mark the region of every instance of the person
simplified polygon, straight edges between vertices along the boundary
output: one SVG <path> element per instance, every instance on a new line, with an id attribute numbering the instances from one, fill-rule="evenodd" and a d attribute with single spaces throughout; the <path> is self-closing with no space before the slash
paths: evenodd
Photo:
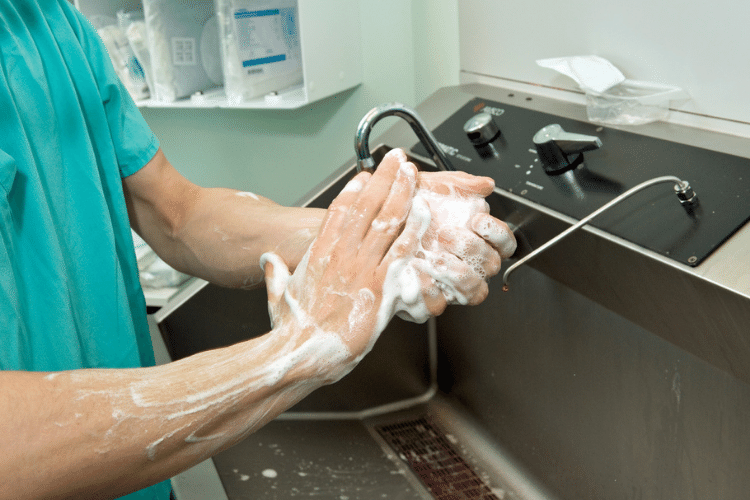
<path id="1" fill-rule="evenodd" d="M 0 450 L 0 499 L 53 498 L 98 498 L 169 499 L 168 478 L 243 439 L 318 387 L 341 379 L 368 352 L 389 319 L 398 312 L 414 318 L 441 313 L 448 303 L 479 303 L 487 294 L 486 278 L 497 273 L 501 262 L 515 247 L 511 232 L 476 202 L 492 192 L 492 180 L 463 174 L 421 174 L 399 150 L 389 154 L 373 174 L 359 173 L 326 210 L 283 207 L 269 200 L 228 189 L 199 188 L 180 175 L 168 160 L 116 75 L 95 30 L 67 0 L 0 0 Z M 273 329 L 263 336 L 159 366 L 154 364 L 131 234 L 131 226 L 174 268 L 223 286 L 243 288 L 266 282 Z M 454 199 L 457 192 L 469 201 L 471 218 L 458 225 L 440 211 L 439 196 Z M 426 252 L 439 257 L 428 263 Z"/>

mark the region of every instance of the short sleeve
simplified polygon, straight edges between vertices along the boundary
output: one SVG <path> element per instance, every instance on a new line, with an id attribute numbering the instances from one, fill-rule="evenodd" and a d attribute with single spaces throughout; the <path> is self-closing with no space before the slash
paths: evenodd
<path id="1" fill-rule="evenodd" d="M 121 176 L 123 178 L 133 174 L 146 165 L 156 153 L 159 147 L 159 141 L 148 125 L 131 97 L 117 75 L 104 45 L 92 24 L 71 5 L 67 16 L 72 16 L 71 25 L 76 26 L 82 47 L 87 56 L 90 67 L 99 89 Z"/>

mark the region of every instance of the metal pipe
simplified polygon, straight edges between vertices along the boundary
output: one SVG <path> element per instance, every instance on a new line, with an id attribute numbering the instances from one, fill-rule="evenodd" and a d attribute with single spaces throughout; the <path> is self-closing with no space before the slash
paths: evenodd
<path id="1" fill-rule="evenodd" d="M 662 176 L 641 183 L 615 198 L 555 237 L 550 240 L 515 263 L 506 270 L 503 276 L 503 291 L 509 291 L 508 279 L 513 271 L 563 239 L 575 231 L 588 223 L 594 218 L 610 208 L 616 205 L 640 191 L 656 184 L 668 182 L 673 182 L 675 191 L 683 205 L 692 205 L 697 203 L 697 198 L 689 183 L 674 176 Z"/>

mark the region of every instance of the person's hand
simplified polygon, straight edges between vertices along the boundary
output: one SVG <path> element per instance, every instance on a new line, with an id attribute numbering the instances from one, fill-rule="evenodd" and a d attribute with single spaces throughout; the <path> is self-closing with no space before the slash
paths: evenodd
<path id="1" fill-rule="evenodd" d="M 491 178 L 474 176 L 463 172 L 421 172 L 418 176 L 417 188 L 405 229 L 393 245 L 392 254 L 400 256 L 392 258 L 384 292 L 383 308 L 390 307 L 393 313 L 381 315 L 390 319 L 394 314 L 406 320 L 421 322 L 442 313 L 448 304 L 475 305 L 485 300 L 488 292 L 487 280 L 499 272 L 502 259 L 509 258 L 516 250 L 516 240 L 507 225 L 489 214 L 489 207 L 484 198 L 493 192 L 494 182 Z M 396 159 L 405 163 L 408 159 L 402 150 L 391 150 L 384 160 Z"/>
<path id="2" fill-rule="evenodd" d="M 329 345 L 323 351 L 316 349 L 317 357 L 321 351 L 327 359 L 320 359 L 317 374 L 332 382 L 347 373 L 370 349 L 392 315 L 391 307 L 383 308 L 384 288 L 391 265 L 396 260 L 408 258 L 409 246 L 392 246 L 404 227 L 411 205 L 417 182 L 417 171 L 413 165 L 392 155 L 383 161 L 374 174 L 361 173 L 354 177 L 329 207 L 319 234 L 291 276 L 285 263 L 276 254 L 266 253 L 260 258 L 266 277 L 270 314 L 274 330 L 286 330 L 297 352 L 300 345 Z"/>
<path id="3" fill-rule="evenodd" d="M 338 339 L 341 343 L 328 354 L 329 367 L 339 366 L 334 375 L 328 374 L 332 381 L 347 373 L 369 350 L 394 315 L 413 321 L 422 322 L 443 312 L 447 304 L 478 304 L 487 297 L 487 279 L 499 272 L 501 259 L 509 257 L 515 249 L 515 239 L 506 225 L 491 216 L 484 198 L 492 192 L 494 184 L 491 179 L 458 172 L 418 173 L 401 150 L 392 150 L 372 175 L 363 172 L 353 179 L 331 205 L 319 234 L 293 275 L 289 275 L 286 264 L 275 254 L 264 254 L 261 261 L 265 271 L 273 328 L 304 332 L 296 342 L 316 341 Z"/>
<path id="4" fill-rule="evenodd" d="M 430 211 L 430 224 L 421 237 L 421 248 L 417 254 L 431 264 L 424 269 L 430 270 L 433 277 L 440 285 L 448 303 L 474 305 L 482 302 L 488 294 L 487 280 L 499 272 L 502 260 L 512 256 L 516 248 L 515 237 L 507 225 L 489 214 L 489 207 L 484 199 L 493 192 L 494 182 L 491 178 L 471 175 L 464 172 L 420 172 L 413 210 L 425 201 Z"/>

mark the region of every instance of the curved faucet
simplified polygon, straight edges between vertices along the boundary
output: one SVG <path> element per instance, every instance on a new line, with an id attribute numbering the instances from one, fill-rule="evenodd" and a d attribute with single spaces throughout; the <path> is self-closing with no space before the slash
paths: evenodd
<path id="1" fill-rule="evenodd" d="M 388 116 L 397 116 L 406 120 L 427 150 L 439 170 L 452 171 L 456 170 L 449 161 L 436 139 L 415 111 L 401 103 L 389 103 L 374 108 L 365 115 L 359 125 L 355 137 L 355 149 L 357 156 L 357 171 L 365 170 L 372 172 L 376 167 L 369 148 L 369 136 L 374 125 L 382 118 Z"/>

